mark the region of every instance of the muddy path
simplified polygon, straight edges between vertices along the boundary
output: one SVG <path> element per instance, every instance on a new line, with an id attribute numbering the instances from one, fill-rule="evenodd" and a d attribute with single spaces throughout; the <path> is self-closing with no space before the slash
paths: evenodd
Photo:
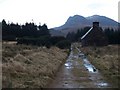
<path id="1" fill-rule="evenodd" d="M 104 80 L 103 76 L 100 73 L 89 61 L 85 55 L 79 50 L 81 49 L 79 49 L 73 45 L 71 47 L 71 51 L 69 56 L 65 63 L 61 68 L 57 74 L 55 78 L 48 87 L 51 88 L 111 88 L 112 86 Z"/>

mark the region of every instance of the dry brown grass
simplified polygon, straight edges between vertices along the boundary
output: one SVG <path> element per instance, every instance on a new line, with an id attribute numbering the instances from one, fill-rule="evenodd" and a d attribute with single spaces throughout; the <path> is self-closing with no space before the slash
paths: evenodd
<path id="1" fill-rule="evenodd" d="M 119 63 L 120 63 L 118 56 L 118 47 L 120 46 L 116 45 L 108 45 L 110 46 L 98 47 L 80 47 L 80 48 L 88 57 L 90 61 L 94 66 L 95 64 L 96 69 L 97 67 L 101 73 L 105 76 L 107 80 L 117 87 L 120 85 L 118 82 L 120 79 L 120 73 L 119 69 L 120 65 Z"/>
<path id="2" fill-rule="evenodd" d="M 56 47 L 52 47 L 49 49 L 48 49 L 44 47 L 31 46 L 21 45 L 9 44 L 5 43 L 4 45 L 3 43 L 3 49 L 2 54 L 3 52 L 2 63 L 2 72 L 3 76 L 2 78 L 3 88 L 37 88 L 46 87 L 47 84 L 53 79 L 55 74 L 58 70 L 58 69 L 64 61 L 65 62 L 67 55 L 66 50 L 62 50 Z"/>

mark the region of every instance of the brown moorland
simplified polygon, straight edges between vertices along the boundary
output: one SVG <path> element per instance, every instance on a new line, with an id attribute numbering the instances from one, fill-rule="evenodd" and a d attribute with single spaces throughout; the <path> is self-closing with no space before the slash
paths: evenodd
<path id="1" fill-rule="evenodd" d="M 80 50 L 86 54 L 89 59 L 90 62 L 103 74 L 104 77 L 105 75 L 106 80 L 113 84 L 113 85 L 117 87 L 120 86 L 120 82 L 119 84 L 120 78 L 120 68 L 119 70 L 120 66 L 119 55 L 117 54 L 119 54 L 118 50 L 120 46 L 118 45 L 110 45 L 102 47 L 94 47 L 90 46 L 86 47 L 81 47 L 81 46 L 80 44 L 76 44 L 80 49 Z"/>
<path id="2" fill-rule="evenodd" d="M 64 63 L 67 57 L 68 51 L 69 50 L 61 49 L 60 49 L 56 47 L 52 47 L 48 49 L 46 47 L 42 47 L 22 45 L 16 45 L 14 42 L 13 44 L 7 43 L 2 43 L 2 82 L 3 88 L 42 88 L 46 87 L 47 84 L 53 79 L 55 74 L 58 70 L 60 66 Z"/>

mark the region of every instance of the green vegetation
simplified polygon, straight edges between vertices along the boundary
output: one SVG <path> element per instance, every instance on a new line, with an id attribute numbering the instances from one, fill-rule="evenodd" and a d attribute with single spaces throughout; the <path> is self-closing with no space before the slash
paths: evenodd
<path id="1" fill-rule="evenodd" d="M 71 46 L 71 42 L 67 40 L 63 40 L 59 42 L 55 45 L 58 47 L 63 49 L 68 48 L 68 50 Z"/>
<path id="2" fill-rule="evenodd" d="M 12 23 L 11 24 L 7 24 L 5 20 L 3 20 L 2 23 L 2 40 L 7 41 L 17 41 L 17 44 L 35 45 L 38 46 L 47 46 L 45 47 L 50 48 L 52 46 L 58 46 L 58 47 L 63 49 L 64 48 L 69 48 L 71 45 L 72 44 L 68 41 L 67 40 L 65 37 L 61 36 L 51 36 L 50 34 L 50 30 L 48 29 L 46 24 L 42 25 L 42 26 L 40 25 L 36 26 L 38 25 L 34 25 L 36 24 L 32 22 L 33 23 L 27 23 L 24 25 L 20 25 Z M 64 45 L 61 45 L 61 43 L 63 44 L 64 42 Z"/>
<path id="3" fill-rule="evenodd" d="M 26 37 L 20 38 L 17 40 L 17 44 L 23 44 L 30 45 L 43 46 L 47 46 L 45 47 L 50 48 L 52 46 L 56 46 L 62 49 L 66 49 L 65 48 L 69 49 L 71 45 L 71 42 L 67 40 L 63 37 L 60 36 L 58 37 L 59 36 L 55 37 L 57 36 L 52 37 L 46 36 L 42 36 L 38 38 L 34 38 Z"/>
<path id="4" fill-rule="evenodd" d="M 104 32 L 106 37 L 107 37 L 109 45 L 110 44 L 120 44 L 120 32 L 119 28 L 115 30 L 111 28 L 105 28 L 104 30 L 100 27 L 103 32 L 103 34 Z M 74 32 L 69 32 L 66 37 L 66 38 L 72 42 L 74 42 L 81 41 L 81 37 L 92 27 L 86 27 L 82 29 L 78 29 L 76 33 Z"/>

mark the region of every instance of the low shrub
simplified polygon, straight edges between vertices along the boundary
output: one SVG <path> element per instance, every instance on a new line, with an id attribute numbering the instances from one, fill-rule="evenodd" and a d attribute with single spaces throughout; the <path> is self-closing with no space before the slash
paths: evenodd
<path id="1" fill-rule="evenodd" d="M 58 47 L 62 49 L 66 49 L 64 48 L 69 49 L 71 46 L 71 42 L 67 40 L 61 40 L 63 41 L 59 41 L 56 45 Z"/>

